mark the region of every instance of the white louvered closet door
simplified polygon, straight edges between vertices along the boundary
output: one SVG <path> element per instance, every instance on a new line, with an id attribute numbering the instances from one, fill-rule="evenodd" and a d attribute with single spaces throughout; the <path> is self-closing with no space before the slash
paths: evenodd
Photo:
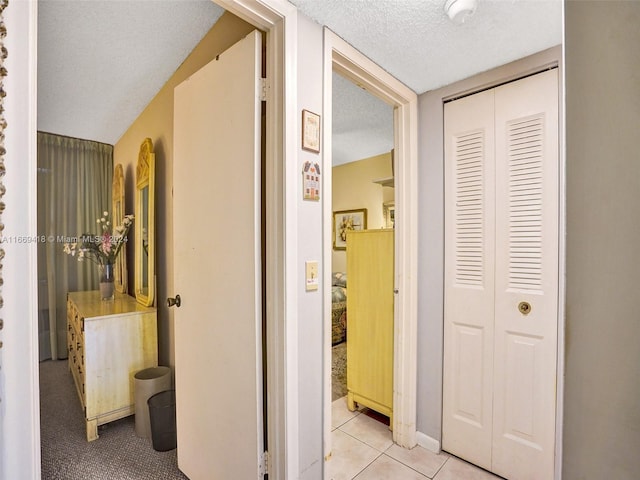
<path id="1" fill-rule="evenodd" d="M 496 115 L 496 205 L 496 291 L 494 385 L 493 471 L 510 479 L 553 479 L 554 464 L 557 358 L 558 246 L 558 77 L 555 69 L 497 88 L 495 93 Z M 519 311 L 519 305 L 524 302 L 530 306 L 528 313 Z"/>
<path id="2" fill-rule="evenodd" d="M 494 97 L 493 91 L 487 91 L 445 105 L 445 195 L 446 203 L 445 228 L 445 348 L 443 396 L 443 448 L 486 469 L 491 469 L 492 409 L 494 315 L 494 280 L 495 248 L 493 232 L 495 228 Z"/>
<path id="3" fill-rule="evenodd" d="M 558 106 L 557 70 L 551 70 L 447 104 L 445 108 L 445 354 L 443 396 L 443 448 L 511 480 L 554 478 L 558 276 Z M 483 161 L 482 198 L 475 196 L 476 208 L 482 206 L 482 218 L 474 229 L 469 226 L 465 197 L 467 149 L 461 140 L 470 132 L 481 130 L 494 137 L 485 141 Z M 466 243 L 470 237 L 486 253 L 481 260 L 469 254 Z M 462 271 L 483 272 L 468 283 Z M 478 296 L 491 305 L 479 307 Z M 475 118 L 484 113 L 487 118 Z"/>

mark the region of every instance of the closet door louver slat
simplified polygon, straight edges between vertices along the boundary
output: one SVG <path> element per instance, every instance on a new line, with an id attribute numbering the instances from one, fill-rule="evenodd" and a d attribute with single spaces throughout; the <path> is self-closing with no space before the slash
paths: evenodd
<path id="1" fill-rule="evenodd" d="M 455 282 L 462 285 L 482 286 L 484 277 L 483 272 L 484 267 L 483 242 L 484 230 L 483 199 L 483 187 L 484 130 L 478 130 L 473 132 L 460 135 L 454 141 L 455 147 L 455 194 L 456 202 L 455 225 Z"/>
<path id="2" fill-rule="evenodd" d="M 542 255 L 543 151 L 544 115 L 538 115 L 532 117 L 513 120 L 507 124 L 506 129 L 508 175 L 509 231 L 509 288 L 535 290 L 540 290 L 542 282 Z"/>

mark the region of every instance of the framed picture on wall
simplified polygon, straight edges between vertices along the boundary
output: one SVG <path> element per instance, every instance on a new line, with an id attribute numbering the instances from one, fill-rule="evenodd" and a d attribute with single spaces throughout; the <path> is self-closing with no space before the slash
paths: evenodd
<path id="1" fill-rule="evenodd" d="M 309 151 L 316 153 L 319 153 L 320 149 L 320 115 L 314 113 L 307 110 L 302 110 L 302 149 Z"/>
<path id="2" fill-rule="evenodd" d="M 367 209 L 356 209 L 354 210 L 337 211 L 333 213 L 333 248 L 336 250 L 346 250 L 346 235 L 349 230 L 366 230 L 367 226 Z"/>

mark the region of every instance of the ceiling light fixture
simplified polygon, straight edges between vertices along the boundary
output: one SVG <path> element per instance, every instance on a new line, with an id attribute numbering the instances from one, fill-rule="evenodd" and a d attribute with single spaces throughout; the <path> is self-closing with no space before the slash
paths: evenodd
<path id="1" fill-rule="evenodd" d="M 477 6 L 477 0 L 446 0 L 444 6 L 444 10 L 450 19 L 450 20 L 459 25 L 464 23 L 475 11 Z"/>

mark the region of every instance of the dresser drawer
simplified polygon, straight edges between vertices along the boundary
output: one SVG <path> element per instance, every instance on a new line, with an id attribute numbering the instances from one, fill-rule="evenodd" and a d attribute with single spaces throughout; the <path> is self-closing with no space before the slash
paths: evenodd
<path id="1" fill-rule="evenodd" d="M 78 332 L 75 327 L 74 324 L 68 321 L 67 328 L 67 340 L 68 360 L 69 370 L 71 371 L 83 408 L 86 404 L 85 393 L 85 369 L 84 346 L 84 342 L 82 332 Z"/>
<path id="2" fill-rule="evenodd" d="M 67 346 L 69 354 L 69 366 L 84 411 L 88 442 L 98 438 L 97 426 L 134 414 L 133 374 L 137 371 L 157 365 L 157 318 L 155 309 L 139 305 L 134 298 L 117 292 L 112 301 L 102 301 L 98 291 L 70 292 L 67 296 Z"/>
<path id="3" fill-rule="evenodd" d="M 76 306 L 73 301 L 67 299 L 67 320 L 68 324 L 70 324 L 74 326 L 77 332 L 81 332 L 84 330 L 83 319 Z"/>

